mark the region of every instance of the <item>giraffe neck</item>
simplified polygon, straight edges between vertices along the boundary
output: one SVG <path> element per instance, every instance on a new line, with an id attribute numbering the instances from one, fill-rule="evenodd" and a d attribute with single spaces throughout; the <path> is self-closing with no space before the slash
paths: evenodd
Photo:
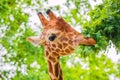
<path id="1" fill-rule="evenodd" d="M 58 56 L 46 55 L 47 60 L 48 64 L 48 69 L 49 75 L 51 80 L 63 80 L 62 71 L 61 66 L 60 68 L 59 57 Z M 47 52 L 46 53 L 47 55 Z"/>

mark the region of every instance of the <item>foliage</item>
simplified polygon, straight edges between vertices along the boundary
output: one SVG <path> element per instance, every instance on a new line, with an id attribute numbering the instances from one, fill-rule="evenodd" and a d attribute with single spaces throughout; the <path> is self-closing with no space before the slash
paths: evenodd
<path id="1" fill-rule="evenodd" d="M 109 80 L 109 76 L 113 74 L 117 77 L 120 77 L 120 64 L 118 63 L 116 64 L 111 61 L 104 53 L 100 55 L 97 53 L 101 50 L 106 50 L 106 47 L 111 44 L 109 44 L 110 39 L 120 51 L 120 11 L 119 9 L 120 5 L 120 1 L 118 0 L 103 0 L 103 4 L 101 4 L 97 6 L 92 10 L 88 1 L 86 0 L 67 0 L 65 4 L 65 5 L 69 11 L 64 14 L 64 16 L 65 20 L 69 22 L 70 24 L 75 26 L 82 25 L 83 27 L 82 33 L 87 36 L 90 37 L 94 37 L 97 42 L 98 43 L 94 46 L 78 46 L 78 48 L 74 52 L 78 54 L 73 54 L 70 56 L 66 56 L 61 58 L 61 65 L 62 67 L 65 80 Z M 16 67 L 15 72 L 14 70 L 15 74 L 12 78 L 9 74 L 13 74 L 12 69 L 8 70 L 9 71 L 0 69 L 0 79 L 5 78 L 13 80 L 49 80 L 49 78 L 47 68 L 47 61 L 45 60 L 43 47 L 39 46 L 40 47 L 35 47 L 28 42 L 27 43 L 26 38 L 32 35 L 32 36 L 37 34 L 29 27 L 32 27 L 28 25 L 29 21 L 29 17 L 31 17 L 28 13 L 24 12 L 24 6 L 29 7 L 36 7 L 36 5 L 40 5 L 35 8 L 35 12 L 36 11 L 40 10 L 37 8 L 41 8 L 44 12 L 46 10 L 46 6 L 43 3 L 47 4 L 49 2 L 46 0 L 36 0 L 35 2 L 31 0 L 1 0 L 0 3 L 0 36 L 0 45 L 2 45 L 2 47 L 0 50 L 0 63 L 0 67 L 12 63 L 12 65 Z M 58 5 L 54 6 L 49 7 L 55 10 L 62 10 L 62 7 Z M 88 16 L 87 15 L 88 10 L 89 12 L 90 20 L 89 20 L 84 16 Z M 4 48 L 5 48 L 6 54 L 2 55 L 4 51 L 2 53 L 2 48 Z M 73 9 L 70 5 L 74 5 Z M 1 60 L 2 59 L 4 59 L 4 61 Z M 24 70 L 24 72 L 21 71 Z M 73 22 L 74 19 L 74 24 Z"/>
<path id="2" fill-rule="evenodd" d="M 86 22 L 84 25 L 84 33 L 89 34 L 91 34 L 97 41 L 97 45 L 95 45 L 99 48 L 105 49 L 108 44 L 109 40 L 111 40 L 120 51 L 120 9 L 119 11 L 120 4 L 119 0 L 109 0 L 105 1 L 107 0 L 103 1 L 103 4 L 101 4 L 95 7 L 95 9 L 90 11 L 89 16 L 90 14 L 90 21 Z M 89 33 L 88 31 L 89 29 Z M 102 39 L 102 43 L 101 41 Z"/>

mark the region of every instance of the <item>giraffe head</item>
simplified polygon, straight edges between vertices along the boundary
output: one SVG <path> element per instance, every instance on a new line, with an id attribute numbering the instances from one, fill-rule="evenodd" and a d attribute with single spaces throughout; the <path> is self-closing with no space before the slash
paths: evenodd
<path id="1" fill-rule="evenodd" d="M 86 37 L 79 33 L 75 30 L 68 24 L 65 21 L 62 17 L 56 17 L 52 11 L 48 10 L 47 9 L 47 13 L 50 19 L 48 20 L 47 20 L 40 11 L 38 14 L 38 15 L 43 27 L 43 30 L 39 36 L 31 37 L 27 38 L 28 41 L 35 45 L 40 45 L 40 44 L 44 46 L 45 48 L 45 55 L 47 59 L 48 63 L 48 67 L 49 73 L 51 80 L 63 80 L 62 73 L 62 71 L 60 67 L 59 61 L 59 57 L 63 55 L 67 55 L 73 52 L 76 46 L 80 44 L 87 45 L 94 45 L 96 43 L 94 39 L 92 38 L 90 38 Z"/>
<path id="2" fill-rule="evenodd" d="M 38 14 L 38 15 L 43 27 L 43 30 L 41 34 L 40 35 L 40 36 L 35 37 L 31 37 L 27 38 L 27 40 L 34 44 L 38 45 L 40 44 L 47 48 L 48 49 L 49 47 L 49 51 L 58 52 L 59 52 L 60 55 L 65 55 L 71 53 L 77 45 L 81 44 L 86 45 L 94 45 L 96 43 L 94 39 L 86 37 L 85 37 L 81 34 L 79 33 L 74 29 L 61 17 L 56 17 L 54 13 L 50 10 L 47 10 L 46 14 L 47 13 L 49 17 L 49 20 L 46 19 L 40 11 Z"/>

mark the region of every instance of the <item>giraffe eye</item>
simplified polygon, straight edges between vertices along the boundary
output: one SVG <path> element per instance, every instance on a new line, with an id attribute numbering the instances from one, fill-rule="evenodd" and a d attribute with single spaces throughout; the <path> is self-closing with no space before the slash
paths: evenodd
<path id="1" fill-rule="evenodd" d="M 56 37 L 56 35 L 55 34 L 51 34 L 49 38 L 50 41 L 54 41 Z"/>

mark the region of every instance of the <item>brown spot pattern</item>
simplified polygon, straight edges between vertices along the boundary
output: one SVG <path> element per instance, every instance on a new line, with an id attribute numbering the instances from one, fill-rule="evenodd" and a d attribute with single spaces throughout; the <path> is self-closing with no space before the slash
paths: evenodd
<path id="1" fill-rule="evenodd" d="M 59 71 L 60 69 L 59 73 L 60 75 L 59 76 L 59 80 L 63 80 L 62 73 L 62 69 L 60 67 Z"/>
<path id="2" fill-rule="evenodd" d="M 65 52 L 61 52 L 60 55 L 66 55 L 66 53 Z"/>
<path id="3" fill-rule="evenodd" d="M 60 52 L 60 48 L 59 50 L 57 47 L 56 52 Z"/>
<path id="4" fill-rule="evenodd" d="M 51 50 L 54 51 L 56 49 L 52 47 Z"/>
<path id="5" fill-rule="evenodd" d="M 47 47 L 49 51 L 51 51 L 50 47 Z"/>
<path id="6" fill-rule="evenodd" d="M 67 43 L 63 43 L 63 47 L 65 48 L 69 45 Z"/>
<path id="7" fill-rule="evenodd" d="M 62 44 L 58 43 L 58 48 L 62 49 Z"/>
<path id="8" fill-rule="evenodd" d="M 63 80 L 63 78 L 61 74 L 58 80 Z"/>
<path id="9" fill-rule="evenodd" d="M 46 56 L 50 55 L 49 54 L 47 50 L 46 52 Z"/>
<path id="10" fill-rule="evenodd" d="M 71 40 L 69 40 L 68 44 L 73 44 L 73 41 Z"/>
<path id="11" fill-rule="evenodd" d="M 49 64 L 48 68 L 49 66 L 49 72 L 52 73 L 53 73 L 52 65 L 50 61 L 48 61 L 48 66 Z"/>
<path id="12" fill-rule="evenodd" d="M 59 56 L 60 55 L 55 52 L 53 52 L 51 53 L 55 56 Z"/>
<path id="13" fill-rule="evenodd" d="M 68 47 L 72 52 L 74 49 L 74 48 L 70 46 Z"/>
<path id="14" fill-rule="evenodd" d="M 49 56 L 49 58 L 52 62 L 56 62 L 56 58 Z"/>
<path id="15" fill-rule="evenodd" d="M 57 46 L 55 44 L 51 44 L 53 45 L 51 46 L 55 48 Z"/>
<path id="16" fill-rule="evenodd" d="M 60 40 L 65 42 L 69 40 L 67 39 L 69 38 L 65 37 Z"/>
<path id="17" fill-rule="evenodd" d="M 70 53 L 70 50 L 69 49 L 65 49 L 66 54 L 67 53 Z"/>
<path id="18" fill-rule="evenodd" d="M 56 63 L 55 68 L 55 76 L 58 77 L 58 72 L 59 74 L 58 70 L 59 72 L 59 63 Z"/>

